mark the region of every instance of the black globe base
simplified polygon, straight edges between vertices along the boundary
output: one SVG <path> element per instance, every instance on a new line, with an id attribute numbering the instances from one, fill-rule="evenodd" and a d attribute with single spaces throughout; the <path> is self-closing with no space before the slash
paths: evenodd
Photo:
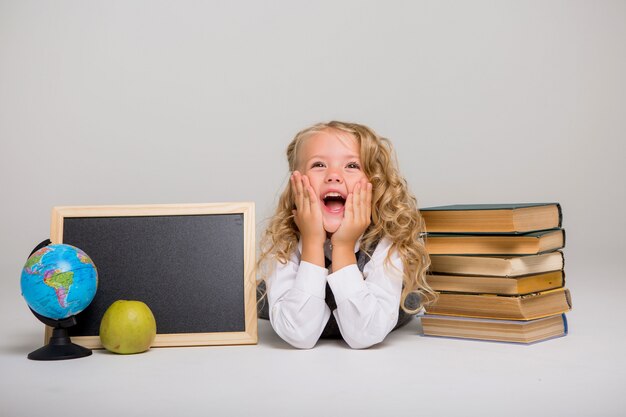
<path id="1" fill-rule="evenodd" d="M 91 350 L 71 342 L 68 332 L 66 328 L 55 328 L 51 337 L 47 345 L 40 348 L 28 354 L 28 359 L 41 361 L 58 360 L 74 359 L 88 356 L 92 354 Z"/>
<path id="2" fill-rule="evenodd" d="M 35 360 L 57 360 L 74 359 L 88 356 L 93 353 L 90 349 L 80 346 L 71 342 L 68 331 L 69 327 L 76 325 L 76 319 L 74 315 L 61 320 L 54 320 L 41 315 L 31 309 L 32 313 L 43 323 L 53 328 L 53 333 L 49 340 L 47 345 L 28 354 L 28 359 Z"/>

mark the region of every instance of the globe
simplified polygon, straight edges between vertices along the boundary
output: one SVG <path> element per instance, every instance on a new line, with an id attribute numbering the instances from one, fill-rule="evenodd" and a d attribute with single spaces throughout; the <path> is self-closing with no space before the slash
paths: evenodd
<path id="1" fill-rule="evenodd" d="M 21 278 L 21 288 L 22 294 L 30 308 L 42 316 L 56 320 L 64 319 L 81 312 L 90 304 L 96 293 L 98 281 L 96 268 L 93 262 L 85 252 L 73 246 L 65 244 L 51 244 L 40 249 L 29 257 L 22 271 Z"/>

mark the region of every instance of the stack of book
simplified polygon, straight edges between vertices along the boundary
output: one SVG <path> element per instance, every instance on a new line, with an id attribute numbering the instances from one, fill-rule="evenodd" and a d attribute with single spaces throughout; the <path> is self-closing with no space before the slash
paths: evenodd
<path id="1" fill-rule="evenodd" d="M 565 232 L 562 228 L 562 212 L 559 203 L 539 203 L 535 204 L 473 205 L 459 205 L 427 208 L 420 210 L 426 224 L 426 247 L 432 261 L 428 279 L 429 284 L 439 295 L 438 301 L 426 308 L 426 314 L 421 318 L 424 335 L 524 343 L 533 343 L 567 334 L 567 321 L 564 313 L 572 308 L 569 290 L 565 288 L 564 259 L 561 249 L 565 246 Z"/>

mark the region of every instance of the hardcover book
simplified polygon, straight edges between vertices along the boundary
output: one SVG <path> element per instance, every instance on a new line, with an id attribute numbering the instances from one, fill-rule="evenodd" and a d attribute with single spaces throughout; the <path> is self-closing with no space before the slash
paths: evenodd
<path id="1" fill-rule="evenodd" d="M 516 320 L 532 320 L 566 312 L 571 309 L 571 297 L 568 289 L 564 288 L 518 296 L 511 296 L 484 294 L 440 293 L 436 302 L 426 307 L 426 313 L 435 314 L 471 317 Z"/>
<path id="2" fill-rule="evenodd" d="M 565 244 L 565 233 L 563 229 L 553 229 L 545 231 L 536 232 L 520 235 L 480 235 L 428 233 L 424 242 L 429 255 L 439 255 L 443 254 L 454 255 L 534 255 L 552 251 L 563 248 Z"/>
<path id="3" fill-rule="evenodd" d="M 562 227 L 562 211 L 559 203 L 523 203 L 521 204 L 487 204 L 465 205 L 453 205 L 425 208 L 420 210 L 421 214 L 424 219 L 428 233 L 523 233 L 535 231 L 558 228 Z"/>
<path id="4" fill-rule="evenodd" d="M 509 256 L 465 256 L 443 255 L 434 255 L 430 257 L 431 263 L 430 272 L 442 274 L 457 275 L 495 276 L 506 277 L 514 277 L 560 270 L 564 268 L 564 257 L 562 251 L 553 251 L 545 254 L 513 257 Z"/>
<path id="5" fill-rule="evenodd" d="M 435 291 L 444 292 L 460 292 L 467 293 L 511 295 L 522 295 L 544 291 L 563 287 L 565 281 L 564 272 L 561 270 L 539 274 L 517 277 L 464 276 L 460 275 L 431 275 L 427 276 L 427 282 Z"/>
<path id="6" fill-rule="evenodd" d="M 424 335 L 457 338 L 473 339 L 506 342 L 523 343 L 532 343 L 566 335 L 568 330 L 565 314 L 561 314 L 528 321 L 519 321 L 484 319 L 433 315 L 425 314 L 421 319 Z"/>

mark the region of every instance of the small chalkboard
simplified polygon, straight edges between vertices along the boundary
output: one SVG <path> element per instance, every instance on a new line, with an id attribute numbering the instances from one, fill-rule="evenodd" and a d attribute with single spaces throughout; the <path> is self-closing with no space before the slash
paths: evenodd
<path id="1" fill-rule="evenodd" d="M 98 334 L 101 318 L 108 307 L 116 300 L 137 300 L 145 302 L 153 312 L 158 326 L 154 347 L 242 344 L 257 344 L 256 282 L 254 274 L 255 254 L 254 203 L 215 203 L 208 204 L 121 206 L 90 206 L 56 207 L 52 210 L 51 243 L 66 243 L 80 248 L 92 258 L 98 270 L 98 290 L 91 305 L 76 317 L 78 324 L 69 332 L 73 342 L 89 348 L 101 348 Z M 47 328 L 46 341 L 51 334 Z"/>

